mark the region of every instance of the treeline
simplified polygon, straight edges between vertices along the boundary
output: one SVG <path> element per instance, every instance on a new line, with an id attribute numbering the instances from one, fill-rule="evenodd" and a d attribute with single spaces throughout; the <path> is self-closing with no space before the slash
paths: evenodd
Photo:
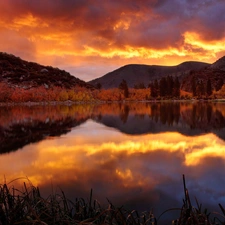
<path id="1" fill-rule="evenodd" d="M 150 95 L 150 88 L 142 89 L 128 89 L 127 85 L 125 81 L 123 81 L 119 88 L 110 89 L 104 90 L 106 89 L 100 89 L 92 90 L 82 87 L 76 87 L 69 89 L 56 86 L 47 89 L 44 85 L 37 87 L 33 87 L 28 89 L 21 87 L 13 87 L 8 85 L 4 83 L 0 83 L 0 102 L 5 103 L 38 102 L 63 101 L 84 102 L 107 101 L 124 101 L 122 100 L 135 101 L 148 100 Z"/>
<path id="2" fill-rule="evenodd" d="M 156 98 L 160 96 L 161 97 L 180 97 L 180 83 L 178 77 L 173 78 L 172 76 L 169 76 L 161 78 L 159 82 L 155 79 L 150 85 L 151 93 L 151 97 Z"/>
<path id="3" fill-rule="evenodd" d="M 6 83 L 0 82 L 0 102 L 38 102 L 61 101 L 87 102 L 100 101 L 136 101 L 160 99 L 185 99 L 193 97 L 207 97 L 211 96 L 213 92 L 210 78 L 204 83 L 193 78 L 191 85 L 192 93 L 188 93 L 180 90 L 180 82 L 178 77 L 167 76 L 162 78 L 159 80 L 155 80 L 146 87 L 145 88 L 145 84 L 141 83 L 133 87 L 135 88 L 129 88 L 126 80 L 122 80 L 117 88 L 107 89 L 103 89 L 100 85 L 96 85 L 96 89 L 88 89 L 84 87 L 76 86 L 72 88 L 65 88 L 57 86 L 49 87 L 43 85 L 36 87 L 27 88 L 16 86 L 17 85 L 11 86 Z M 224 87 L 218 93 L 214 92 L 214 96 L 224 96 Z"/>

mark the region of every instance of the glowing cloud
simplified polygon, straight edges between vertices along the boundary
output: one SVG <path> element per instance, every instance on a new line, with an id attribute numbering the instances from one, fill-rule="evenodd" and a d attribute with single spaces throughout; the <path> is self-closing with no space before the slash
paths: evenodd
<path id="1" fill-rule="evenodd" d="M 193 32 L 185 32 L 184 35 L 184 40 L 185 44 L 188 44 L 193 47 L 192 48 L 193 50 L 196 49 L 201 49 L 205 51 L 208 51 L 209 54 L 215 55 L 216 53 L 224 50 L 225 42 L 225 36 L 223 39 L 219 40 L 206 41 L 201 38 L 200 34 Z"/>
<path id="2" fill-rule="evenodd" d="M 56 1 L 51 0 L 47 2 L 43 1 L 15 1 L 9 0 L 0 2 L 0 51 L 11 53 L 30 61 L 35 61 L 64 69 L 69 67 L 69 72 L 78 76 L 82 66 L 83 73 L 79 75 L 87 80 L 104 75 L 111 67 L 115 69 L 129 63 L 135 63 L 169 65 L 178 64 L 186 60 L 203 60 L 212 63 L 225 54 L 224 49 L 225 35 L 224 31 L 225 23 L 224 13 L 225 9 L 225 2 L 218 0 L 206 2 L 195 1 L 191 4 L 187 1 L 158 1 L 152 0 L 140 1 L 136 0 L 131 2 L 125 0 L 100 2 L 91 0 L 77 1 Z M 100 69 L 93 74 L 91 66 L 95 61 L 95 67 Z"/>

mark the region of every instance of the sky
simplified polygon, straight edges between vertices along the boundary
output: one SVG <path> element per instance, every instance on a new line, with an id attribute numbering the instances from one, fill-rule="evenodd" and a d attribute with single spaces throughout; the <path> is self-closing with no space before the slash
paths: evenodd
<path id="1" fill-rule="evenodd" d="M 85 81 L 89 81 L 127 64 L 170 65 L 176 65 L 185 61 L 201 61 L 212 63 L 221 57 L 225 55 L 225 0 L 219 0 L 0 0 L 0 51 L 12 54 L 26 60 L 63 69 L 75 76 Z"/>

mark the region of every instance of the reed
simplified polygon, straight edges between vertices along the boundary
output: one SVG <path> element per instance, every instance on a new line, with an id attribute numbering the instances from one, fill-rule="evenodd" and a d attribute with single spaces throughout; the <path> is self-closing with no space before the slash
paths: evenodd
<path id="1" fill-rule="evenodd" d="M 102 208 L 98 201 L 94 199 L 92 190 L 90 191 L 90 195 L 88 201 L 86 201 L 82 198 L 77 198 L 73 201 L 67 199 L 63 191 L 61 189 L 59 194 L 53 194 L 46 198 L 43 198 L 38 187 L 34 187 L 30 182 L 28 187 L 24 182 L 22 190 L 19 190 L 6 184 L 0 185 L 0 225 L 22 224 L 49 225 L 68 224 L 92 225 L 96 224 L 123 225 L 129 224 L 140 225 L 155 225 L 160 224 L 161 218 L 167 213 L 173 210 L 180 210 L 180 217 L 170 222 L 174 225 L 190 225 L 194 224 L 199 225 L 210 225 L 225 224 L 225 210 L 221 204 L 219 204 L 222 213 L 209 213 L 206 209 L 202 211 L 202 205 L 196 200 L 197 207 L 193 207 L 189 195 L 188 190 L 186 187 L 185 178 L 183 175 L 184 196 L 182 208 L 169 209 L 164 212 L 157 218 L 154 215 L 152 211 L 140 213 L 136 210 L 131 211 L 122 206 L 120 207 L 115 207 L 108 198 L 108 208 Z"/>

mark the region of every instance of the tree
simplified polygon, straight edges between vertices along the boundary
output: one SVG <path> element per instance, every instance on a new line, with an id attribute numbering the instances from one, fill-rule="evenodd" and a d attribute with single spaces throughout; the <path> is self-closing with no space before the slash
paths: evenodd
<path id="1" fill-rule="evenodd" d="M 165 92 L 166 96 L 172 96 L 173 94 L 174 81 L 172 76 L 167 76 L 166 79 L 166 94 Z"/>
<path id="2" fill-rule="evenodd" d="M 216 86 L 215 85 L 215 90 L 218 91 L 221 89 L 224 83 L 222 78 L 219 78 L 219 79 Z"/>
<path id="3" fill-rule="evenodd" d="M 194 76 L 192 79 L 192 84 L 191 82 L 192 87 L 191 85 L 193 96 L 196 96 L 197 92 L 196 94 L 196 80 Z"/>
<path id="4" fill-rule="evenodd" d="M 129 97 L 129 92 L 127 82 L 123 79 L 119 86 L 119 90 L 120 89 L 124 91 L 124 97 L 127 98 Z"/>
<path id="5" fill-rule="evenodd" d="M 176 76 L 174 83 L 174 87 L 173 96 L 178 97 L 180 97 L 180 83 L 178 77 Z"/>
<path id="6" fill-rule="evenodd" d="M 154 97 L 158 97 L 159 87 L 158 82 L 155 78 L 155 81 L 150 84 L 151 96 L 151 97 L 156 98 Z"/>
<path id="7" fill-rule="evenodd" d="M 207 83 L 206 90 L 207 95 L 210 96 L 212 93 L 212 88 L 211 81 L 208 77 Z"/>
<path id="8" fill-rule="evenodd" d="M 198 95 L 198 97 L 203 97 L 201 96 L 205 95 L 205 89 L 204 84 L 202 80 L 200 80 L 196 86 L 196 95 Z"/>
<path id="9" fill-rule="evenodd" d="M 166 96 L 167 92 L 166 78 L 164 77 L 160 79 L 159 89 L 160 95 L 160 96 L 164 97 L 162 96 Z"/>

